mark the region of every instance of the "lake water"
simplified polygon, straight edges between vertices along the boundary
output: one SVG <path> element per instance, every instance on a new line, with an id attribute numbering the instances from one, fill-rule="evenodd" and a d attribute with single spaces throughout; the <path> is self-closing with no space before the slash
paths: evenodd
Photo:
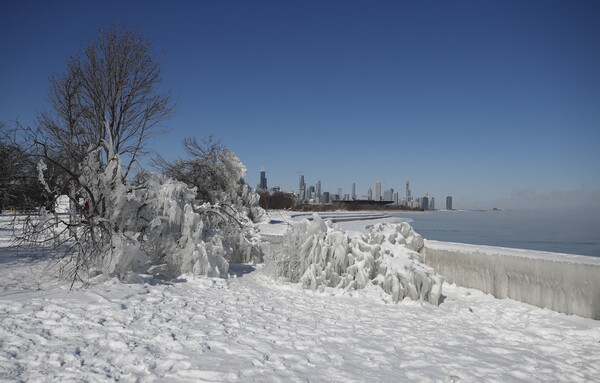
<path id="1" fill-rule="evenodd" d="M 396 213 L 392 216 L 410 218 L 412 227 L 426 239 L 473 244 L 537 250 L 595 256 L 600 257 L 600 209 L 591 210 L 552 210 L 543 211 L 539 210 L 519 211 L 448 211 L 413 213 Z"/>

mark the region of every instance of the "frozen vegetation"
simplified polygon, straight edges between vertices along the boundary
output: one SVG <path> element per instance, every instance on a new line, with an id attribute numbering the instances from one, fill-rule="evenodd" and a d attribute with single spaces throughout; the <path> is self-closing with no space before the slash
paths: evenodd
<path id="1" fill-rule="evenodd" d="M 374 226 L 368 234 L 353 232 L 348 233 L 328 221 L 324 221 L 315 213 L 311 222 L 307 220 L 293 224 L 284 235 L 283 246 L 272 252 L 266 257 L 265 269 L 273 276 L 295 282 L 299 282 L 303 287 L 321 291 L 328 287 L 346 290 L 373 288 L 379 288 L 389 295 L 393 303 L 406 298 L 426 301 L 437 305 L 440 298 L 443 279 L 430 267 L 424 264 L 422 257 L 418 252 L 423 246 L 423 239 L 406 223 L 395 224 L 381 223 Z"/>
<path id="2" fill-rule="evenodd" d="M 233 153 L 226 151 L 219 164 L 221 169 L 220 188 L 216 188 L 211 202 L 197 199 L 197 188 L 159 174 L 143 173 L 134 185 L 126 184 L 121 177 L 121 157 L 113 152 L 108 144 L 108 162 L 104 167 L 100 164 L 98 151 L 91 152 L 80 166 L 80 176 L 77 181 L 78 192 L 86 202 L 79 202 L 81 212 L 69 211 L 69 217 L 60 217 L 42 208 L 40 215 L 26 219 L 22 243 L 41 244 L 41 250 L 49 250 L 57 262 L 62 275 L 74 281 L 88 282 L 107 279 L 115 276 L 124 280 L 135 279 L 135 273 L 146 273 L 174 279 L 183 273 L 215 277 L 228 275 L 229 262 L 261 262 L 260 236 L 256 233 L 254 220 L 259 220 L 265 212 L 258 206 L 258 196 L 243 180 L 246 168 Z M 38 167 L 40 180 L 52 194 L 45 178 L 46 165 L 41 161 Z"/>

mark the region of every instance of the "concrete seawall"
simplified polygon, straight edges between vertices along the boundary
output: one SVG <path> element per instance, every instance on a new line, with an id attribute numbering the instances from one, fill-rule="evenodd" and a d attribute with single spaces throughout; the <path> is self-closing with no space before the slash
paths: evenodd
<path id="1" fill-rule="evenodd" d="M 600 258 L 595 257 L 486 246 L 461 244 L 426 240 L 423 252 L 427 264 L 433 267 L 450 283 L 465 287 L 477 289 L 490 294 L 497 298 L 508 298 L 567 314 L 572 314 L 600 320 Z"/>

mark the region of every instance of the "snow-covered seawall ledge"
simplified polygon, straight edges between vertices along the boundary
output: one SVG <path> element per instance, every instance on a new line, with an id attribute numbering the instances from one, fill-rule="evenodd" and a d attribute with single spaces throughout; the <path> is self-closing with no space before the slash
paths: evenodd
<path id="1" fill-rule="evenodd" d="M 509 298 L 537 306 L 568 314 L 572 314 L 600 320 L 600 258 L 586 256 L 507 248 L 464 244 L 426 240 L 424 250 L 425 262 L 431 266 L 449 282 L 465 287 L 474 288 L 499 298 Z"/>

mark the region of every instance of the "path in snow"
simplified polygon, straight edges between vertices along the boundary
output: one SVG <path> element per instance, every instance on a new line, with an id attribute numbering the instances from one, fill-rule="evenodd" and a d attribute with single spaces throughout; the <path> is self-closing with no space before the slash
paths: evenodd
<path id="1" fill-rule="evenodd" d="M 438 307 L 417 302 L 386 304 L 365 293 L 357 296 L 334 296 L 303 290 L 296 286 L 278 285 L 244 265 L 233 269 L 241 277 L 228 280 L 204 278 L 170 284 L 109 282 L 86 290 L 68 291 L 67 287 L 35 278 L 46 262 L 5 252 L 0 257 L 3 269 L 0 279 L 0 381 L 194 381 L 325 382 L 384 381 L 558 381 L 570 382 L 595 380 L 600 374 L 600 322 L 556 313 L 509 300 L 499 300 L 475 291 L 445 285 L 446 300 Z"/>

